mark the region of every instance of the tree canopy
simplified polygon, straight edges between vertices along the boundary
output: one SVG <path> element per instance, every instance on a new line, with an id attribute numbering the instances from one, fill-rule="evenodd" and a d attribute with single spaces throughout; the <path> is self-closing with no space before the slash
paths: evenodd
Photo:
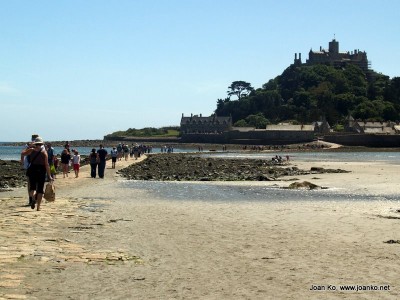
<path id="1" fill-rule="evenodd" d="M 371 71 L 366 74 L 357 66 L 350 64 L 345 67 L 338 68 L 321 64 L 312 66 L 302 65 L 291 65 L 280 75 L 264 84 L 262 88 L 254 89 L 249 82 L 241 81 L 234 81 L 228 88 L 228 97 L 224 99 L 218 99 L 215 114 L 220 115 L 231 115 L 235 126 L 252 126 L 260 128 L 269 122 L 274 123 L 290 120 L 294 120 L 300 123 L 310 123 L 325 118 L 332 125 L 343 124 L 349 114 L 356 118 L 374 121 L 396 121 L 400 119 L 400 77 L 395 77 L 391 79 L 388 76 Z M 237 100 L 231 100 L 231 95 L 237 95 Z"/>
<path id="2" fill-rule="evenodd" d="M 227 92 L 229 97 L 233 95 L 235 95 L 237 96 L 239 100 L 243 97 L 241 96 L 246 96 L 255 89 L 250 85 L 250 83 L 243 81 L 235 81 L 228 87 L 228 91 Z"/>

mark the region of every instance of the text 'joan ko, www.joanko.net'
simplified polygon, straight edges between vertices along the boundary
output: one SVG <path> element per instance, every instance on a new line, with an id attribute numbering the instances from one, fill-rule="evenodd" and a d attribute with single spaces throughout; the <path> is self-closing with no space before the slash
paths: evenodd
<path id="1" fill-rule="evenodd" d="M 308 290 L 315 291 L 353 291 L 357 292 L 372 291 L 390 291 L 390 285 L 362 285 L 358 284 L 348 285 L 333 285 L 330 284 L 326 285 L 311 285 L 310 289 Z"/>

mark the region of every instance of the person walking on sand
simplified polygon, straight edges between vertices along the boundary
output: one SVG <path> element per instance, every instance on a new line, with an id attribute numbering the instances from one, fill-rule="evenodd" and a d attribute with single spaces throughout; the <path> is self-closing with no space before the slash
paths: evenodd
<path id="1" fill-rule="evenodd" d="M 89 155 L 89 160 L 91 168 L 91 178 L 96 178 L 97 166 L 98 162 L 97 159 L 97 155 L 96 150 L 94 147 L 91 151 L 91 153 Z"/>
<path id="2" fill-rule="evenodd" d="M 34 134 L 32 134 L 31 137 L 31 141 L 26 144 L 24 149 L 21 153 L 21 164 L 26 173 L 27 168 L 28 169 L 30 162 L 30 154 L 32 151 L 34 147 L 32 143 L 34 142 L 34 140 L 40 135 Z M 28 198 L 29 199 L 30 185 L 29 180 L 29 178 L 26 174 Z M 31 204 L 31 201 L 29 200 L 28 206 L 32 205 Z"/>
<path id="3" fill-rule="evenodd" d="M 48 155 L 48 160 L 50 168 L 51 173 L 53 177 L 53 179 L 55 174 L 54 159 L 54 149 L 51 144 L 52 143 L 47 143 L 45 147 L 46 150 Z"/>
<path id="4" fill-rule="evenodd" d="M 73 167 L 75 174 L 75 178 L 78 178 L 79 176 L 80 162 L 81 158 L 77 150 L 75 150 L 74 153 L 72 160 L 73 162 Z"/>
<path id="5" fill-rule="evenodd" d="M 122 145 L 120 142 L 117 146 L 118 158 L 118 160 L 121 160 L 123 151 L 122 146 Z"/>
<path id="6" fill-rule="evenodd" d="M 69 167 L 69 162 L 70 164 L 71 157 L 67 149 L 64 149 L 61 154 L 61 163 L 63 174 L 63 178 L 68 177 Z"/>
<path id="7" fill-rule="evenodd" d="M 44 186 L 46 177 L 46 173 L 50 182 L 53 180 L 50 170 L 47 153 L 42 147 L 44 143 L 42 137 L 37 137 L 33 143 L 34 147 L 30 153 L 31 159 L 28 174 L 30 185 L 30 193 L 29 193 L 31 208 L 34 209 L 37 204 L 37 211 L 39 211 L 41 202 L 44 192 Z"/>
<path id="8" fill-rule="evenodd" d="M 124 157 L 125 161 L 128 161 L 129 155 L 129 148 L 127 144 L 125 144 L 123 145 L 123 149 Z"/>
<path id="9" fill-rule="evenodd" d="M 111 157 L 112 161 L 112 169 L 115 169 L 117 159 L 118 155 L 118 151 L 117 151 L 116 147 L 113 147 L 113 148 L 110 152 Z"/>
<path id="10" fill-rule="evenodd" d="M 106 158 L 108 153 L 106 149 L 105 150 L 102 144 L 99 145 L 100 149 L 97 151 L 98 163 L 98 174 L 100 178 L 104 178 L 104 173 L 106 165 Z"/>

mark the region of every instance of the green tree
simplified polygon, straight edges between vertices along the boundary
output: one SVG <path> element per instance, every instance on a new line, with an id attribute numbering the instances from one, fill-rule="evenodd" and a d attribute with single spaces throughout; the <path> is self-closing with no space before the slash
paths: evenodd
<path id="1" fill-rule="evenodd" d="M 388 86 L 386 90 L 385 91 L 385 99 L 391 102 L 396 104 L 400 104 L 400 77 L 393 77 L 390 81 Z"/>
<path id="2" fill-rule="evenodd" d="M 240 119 L 242 120 L 239 120 L 236 122 L 234 124 L 235 127 L 247 127 L 249 126 L 245 120 L 244 119 Z"/>
<path id="3" fill-rule="evenodd" d="M 374 74 L 374 75 L 368 84 L 368 98 L 371 100 L 380 99 L 384 99 L 385 95 L 385 89 L 389 86 L 390 82 L 389 76 L 387 76 L 380 74 Z"/>
<path id="4" fill-rule="evenodd" d="M 229 97 L 233 96 L 231 95 L 236 95 L 238 98 L 239 101 L 243 96 L 246 96 L 250 94 L 254 89 L 251 85 L 250 83 L 243 81 L 235 81 L 228 87 L 228 91 L 227 92 Z"/>
<path id="5" fill-rule="evenodd" d="M 364 72 L 357 66 L 351 64 L 347 66 L 346 67 L 343 72 L 349 83 L 350 89 L 350 90 L 354 95 L 359 96 L 366 96 L 367 94 L 367 85 L 368 87 L 366 76 Z"/>
<path id="6" fill-rule="evenodd" d="M 236 95 L 238 100 L 218 99 L 216 113 L 219 115 L 232 116 L 233 123 L 243 120 L 249 125 L 263 128 L 255 120 L 254 116 L 260 114 L 266 119 L 275 123 L 287 120 L 296 120 L 301 123 L 309 123 L 325 117 L 330 124 L 343 124 L 347 116 L 351 114 L 356 118 L 383 120 L 399 120 L 400 114 L 400 77 L 394 77 L 391 81 L 388 76 L 370 71 L 367 75 L 358 66 L 350 64 L 339 68 L 332 66 L 320 64 L 321 65 L 292 65 L 285 69 L 282 74 L 268 81 L 262 87 L 255 90 L 253 88 L 246 90 L 247 87 L 251 87 L 249 83 L 241 81 L 236 81 L 229 87 L 228 96 Z"/>
<path id="7" fill-rule="evenodd" d="M 261 87 L 264 88 L 262 89 L 269 91 L 273 91 L 277 90 L 278 86 L 277 79 L 271 79 Z"/>
<path id="8" fill-rule="evenodd" d="M 354 109 L 356 101 L 355 96 L 351 93 L 344 93 L 346 94 L 342 94 L 334 95 L 333 100 L 335 104 L 335 106 L 337 110 L 340 114 L 345 116 L 349 114 L 350 111 Z"/>
<path id="9" fill-rule="evenodd" d="M 251 115 L 247 116 L 245 119 L 246 123 L 249 125 L 254 127 L 258 129 L 265 129 L 267 124 L 271 123 L 266 119 L 262 113 L 257 113 L 259 114 Z"/>

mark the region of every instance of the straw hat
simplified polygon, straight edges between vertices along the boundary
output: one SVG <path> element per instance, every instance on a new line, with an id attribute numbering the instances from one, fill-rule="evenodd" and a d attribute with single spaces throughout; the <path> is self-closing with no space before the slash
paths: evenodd
<path id="1" fill-rule="evenodd" d="M 37 137 L 33 142 L 34 145 L 40 144 L 44 144 L 44 142 L 42 138 L 41 137 Z"/>

